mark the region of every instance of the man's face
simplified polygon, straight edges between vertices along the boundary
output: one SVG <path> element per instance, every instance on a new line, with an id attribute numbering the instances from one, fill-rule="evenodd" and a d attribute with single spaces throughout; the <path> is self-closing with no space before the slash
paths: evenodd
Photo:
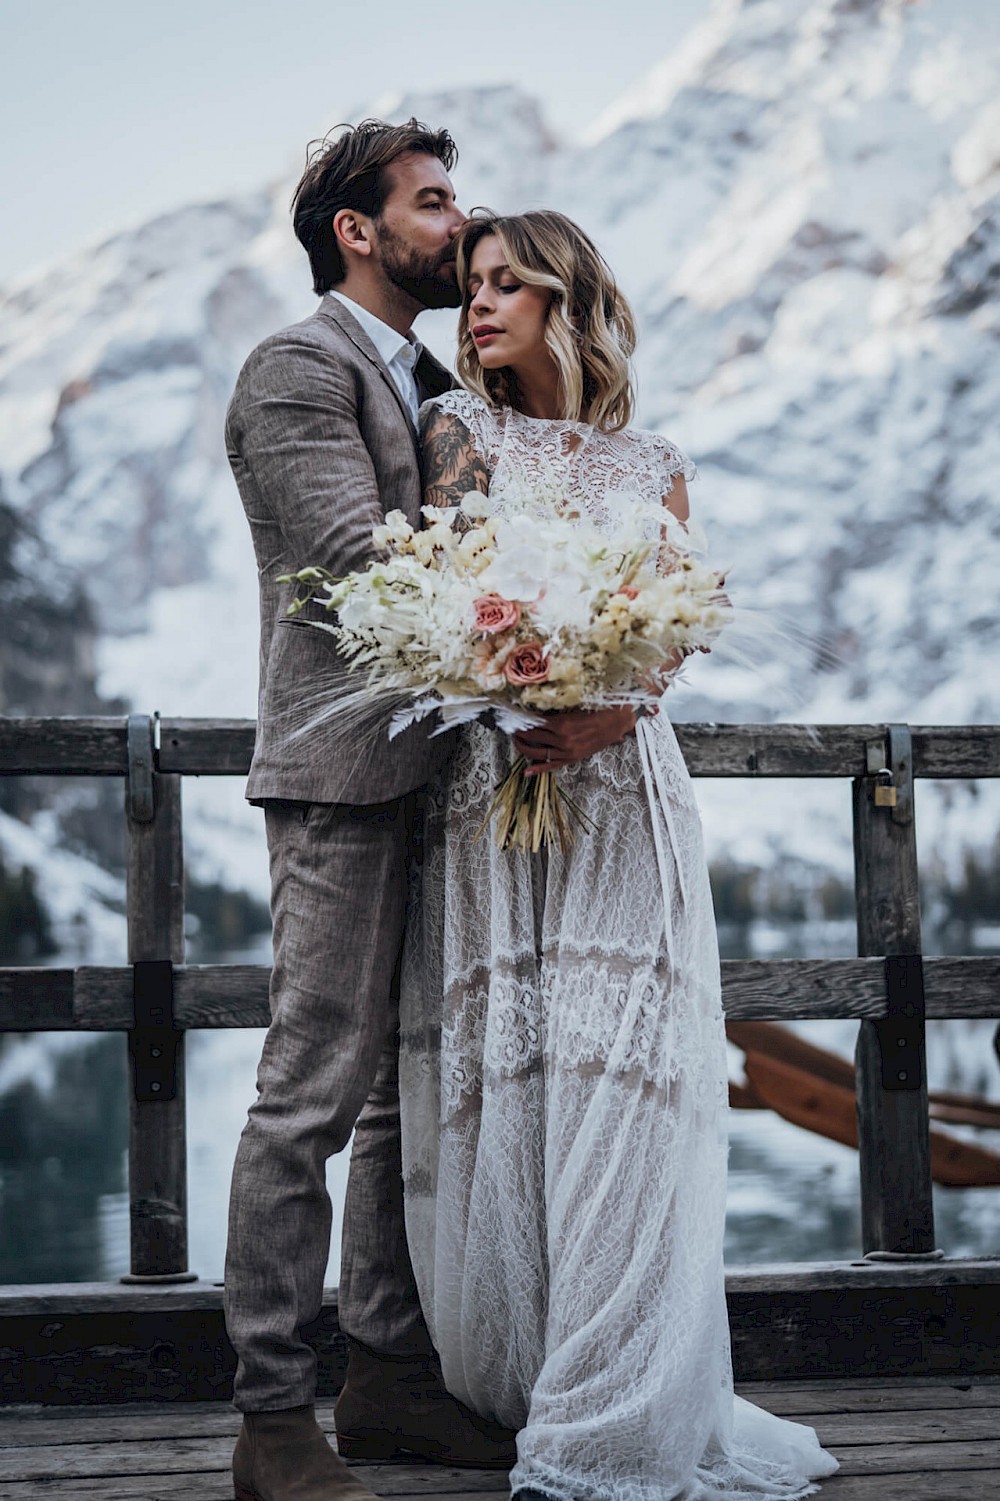
<path id="1" fill-rule="evenodd" d="M 408 152 L 386 168 L 386 192 L 381 215 L 375 223 L 375 251 L 387 279 L 416 300 L 424 308 L 458 307 L 462 303 L 456 280 L 453 240 L 466 217 L 456 205 L 452 184 L 440 160 L 426 153 Z"/>

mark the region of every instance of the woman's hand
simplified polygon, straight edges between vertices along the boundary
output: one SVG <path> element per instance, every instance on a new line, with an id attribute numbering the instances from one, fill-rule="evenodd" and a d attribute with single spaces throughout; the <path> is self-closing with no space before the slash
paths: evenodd
<path id="1" fill-rule="evenodd" d="M 636 716 L 632 706 L 623 706 L 591 711 L 577 709 L 548 714 L 543 724 L 518 732 L 513 736 L 515 750 L 529 762 L 524 775 L 530 776 L 572 765 L 586 759 L 607 746 L 621 742 L 635 728 Z"/>

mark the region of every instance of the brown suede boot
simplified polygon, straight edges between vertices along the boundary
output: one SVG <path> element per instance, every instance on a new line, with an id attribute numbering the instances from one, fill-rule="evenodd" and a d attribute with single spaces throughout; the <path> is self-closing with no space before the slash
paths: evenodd
<path id="1" fill-rule="evenodd" d="M 233 1458 L 233 1476 L 236 1501 L 377 1501 L 375 1495 L 354 1476 L 332 1448 L 316 1421 L 314 1408 L 309 1406 L 275 1412 L 245 1413 Z"/>
<path id="2" fill-rule="evenodd" d="M 510 1469 L 516 1461 L 515 1433 L 476 1415 L 446 1391 L 437 1364 L 424 1355 L 404 1358 L 380 1356 L 348 1337 L 348 1368 L 346 1382 L 334 1408 L 339 1453 L 347 1459 L 388 1460 L 409 1455 L 453 1466 Z"/>

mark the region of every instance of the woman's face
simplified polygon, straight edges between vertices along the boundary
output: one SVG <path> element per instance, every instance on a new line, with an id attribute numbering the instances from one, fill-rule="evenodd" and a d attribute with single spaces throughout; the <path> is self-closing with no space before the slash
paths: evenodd
<path id="1" fill-rule="evenodd" d="M 493 370 L 504 367 L 523 368 L 536 364 L 541 357 L 547 364 L 551 357 L 544 340 L 545 327 L 552 296 L 550 289 L 521 283 L 507 266 L 500 243 L 495 235 L 486 235 L 475 245 L 469 265 L 467 294 L 470 299 L 467 322 L 482 368 Z"/>

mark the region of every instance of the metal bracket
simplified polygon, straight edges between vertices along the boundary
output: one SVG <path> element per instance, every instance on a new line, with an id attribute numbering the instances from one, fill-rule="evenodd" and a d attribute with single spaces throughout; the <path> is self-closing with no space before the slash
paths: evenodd
<path id="1" fill-rule="evenodd" d="M 892 774 L 892 783 L 896 790 L 896 801 L 891 810 L 891 818 L 894 823 L 904 825 L 912 823 L 914 815 L 912 738 L 909 726 L 904 724 L 893 724 L 886 727 L 886 764 Z"/>
<path id="2" fill-rule="evenodd" d="M 881 1058 L 882 1087 L 889 1091 L 915 1091 L 920 1089 L 923 1071 L 922 1052 L 925 1010 L 922 955 L 886 956 L 884 963 L 887 1005 L 887 1016 L 874 1020 Z"/>
<path id="3" fill-rule="evenodd" d="M 909 726 L 904 724 L 886 725 L 884 740 L 868 740 L 865 745 L 866 769 L 869 776 L 876 779 L 874 794 L 875 805 L 887 811 L 895 824 L 904 825 L 912 823 L 914 815 L 912 749 L 912 738 Z"/>
<path id="4" fill-rule="evenodd" d="M 149 823 L 153 821 L 155 812 L 153 784 L 154 756 L 153 722 L 148 715 L 129 715 L 127 723 L 127 792 L 128 814 L 132 821 L 138 823 Z"/>
<path id="5" fill-rule="evenodd" d="M 137 961 L 133 966 L 134 1025 L 129 1034 L 129 1049 L 132 1062 L 134 1095 L 137 1102 L 156 1102 L 174 1100 L 177 1092 L 176 1067 L 177 1046 L 182 1033 L 174 1027 L 173 1007 L 173 966 L 170 960 Z"/>

